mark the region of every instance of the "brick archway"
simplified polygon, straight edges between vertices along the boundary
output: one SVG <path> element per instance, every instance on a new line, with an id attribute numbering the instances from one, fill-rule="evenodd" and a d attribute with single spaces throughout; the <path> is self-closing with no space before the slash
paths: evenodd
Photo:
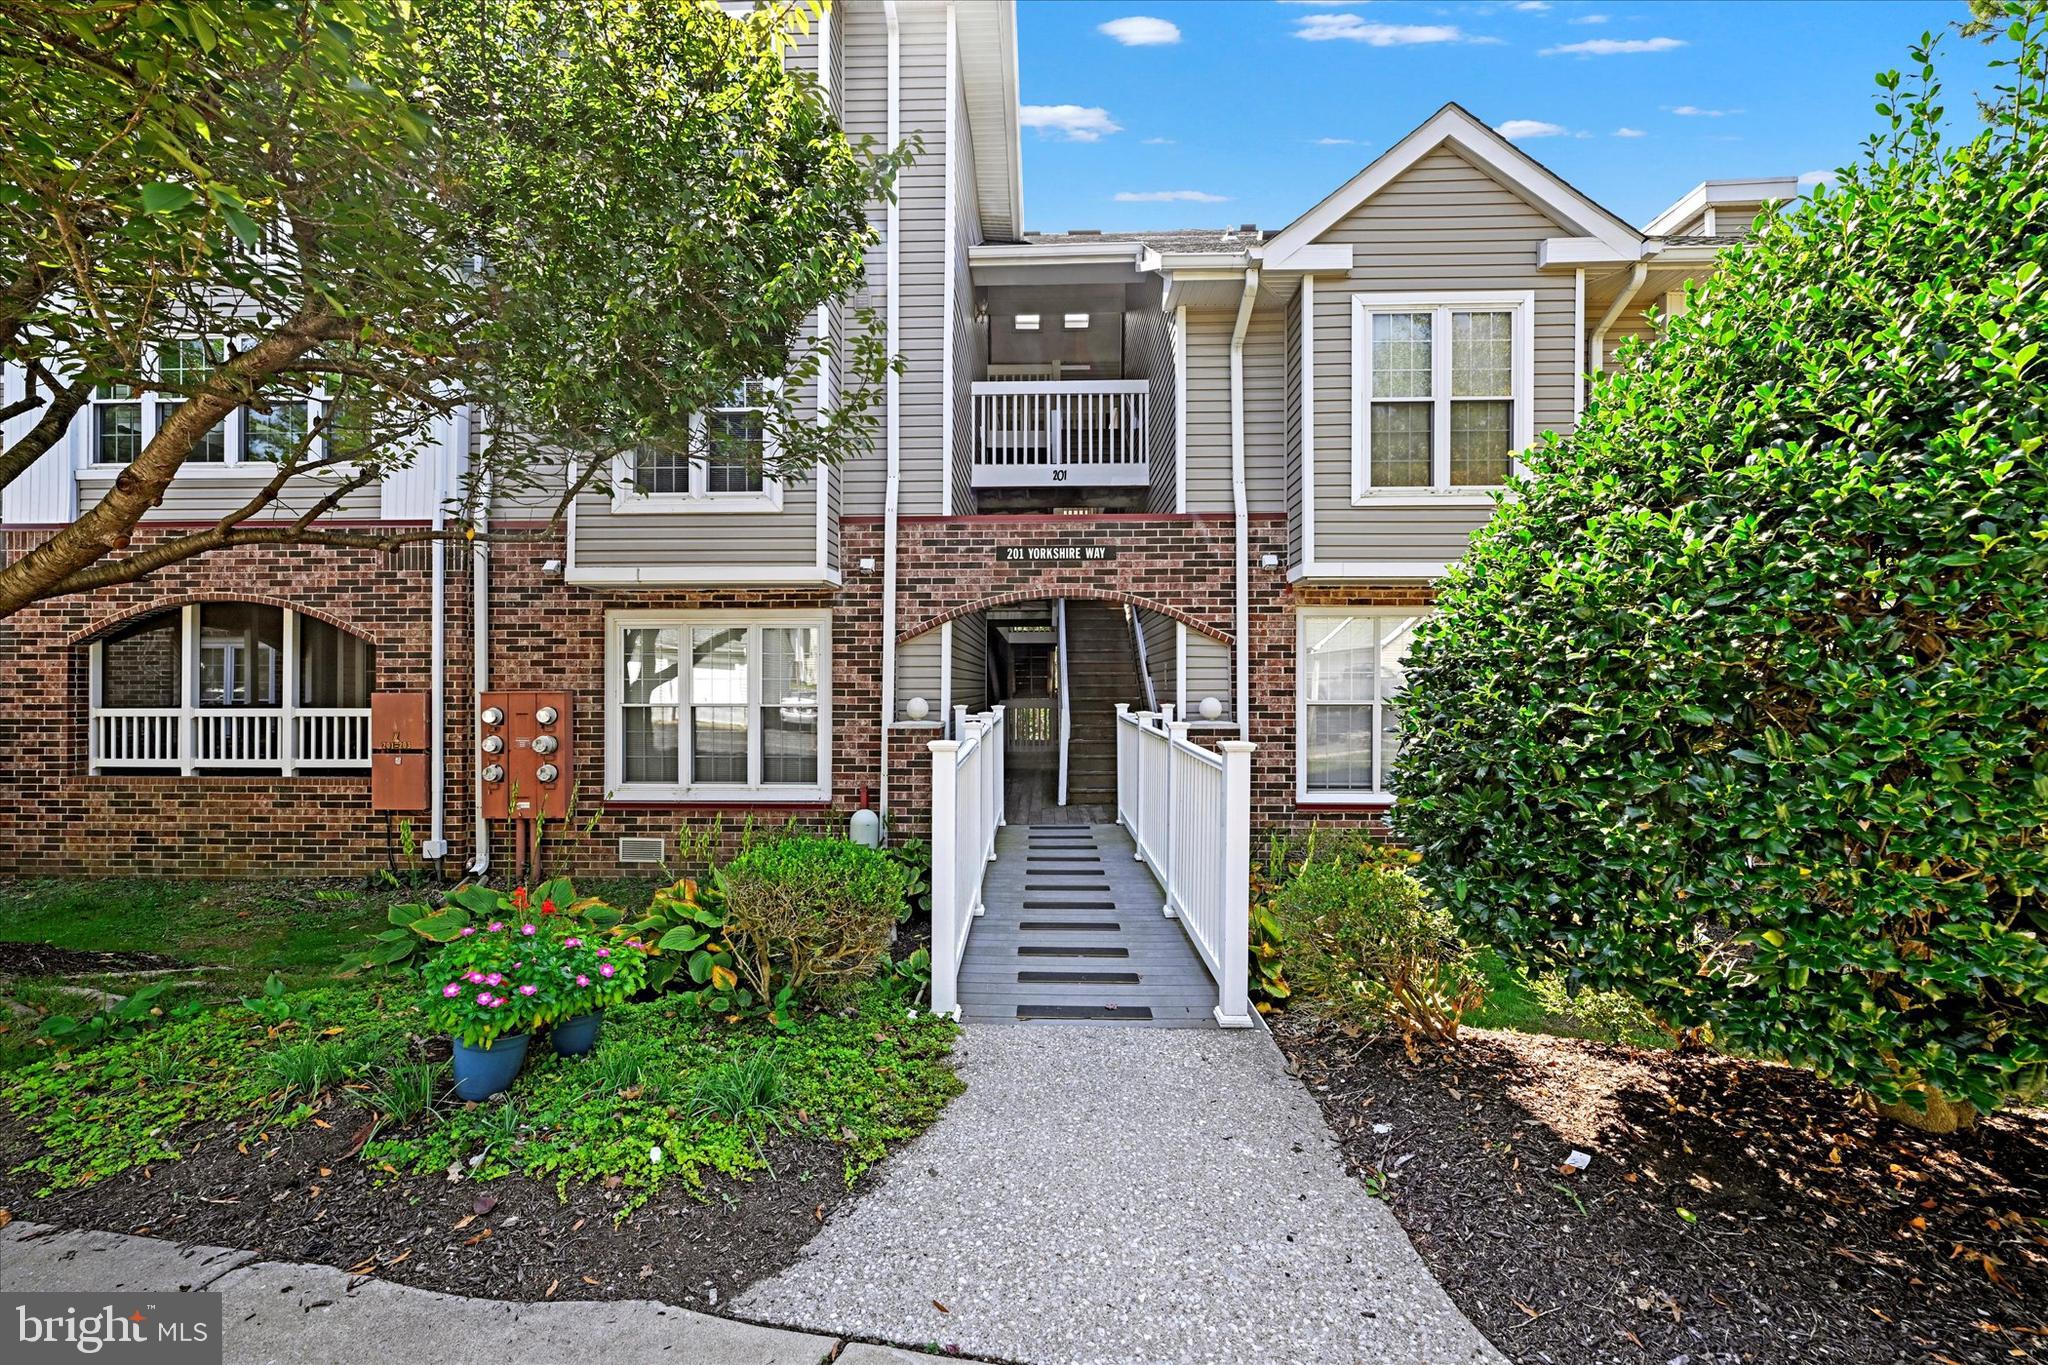
<path id="1" fill-rule="evenodd" d="M 209 591 L 186 594 L 120 609 L 68 637 L 64 644 L 68 648 L 90 643 L 132 622 L 152 616 L 181 610 L 188 605 L 211 603 L 224 604 L 250 604 L 276 607 L 319 620 L 348 635 L 365 640 L 381 649 L 386 642 L 325 610 L 306 606 L 274 595 L 220 591 Z"/>
<path id="2" fill-rule="evenodd" d="M 1228 646 L 1231 638 L 1185 611 L 1154 599 L 1126 591 L 1076 584 L 1051 591 L 1040 589 L 1020 589 L 992 595 L 948 608 L 932 616 L 920 619 L 909 629 L 898 634 L 897 644 L 904 643 L 926 634 L 949 622 L 977 612 L 1021 602 L 1061 599 L 1082 599 L 1114 602 L 1163 615 Z"/>

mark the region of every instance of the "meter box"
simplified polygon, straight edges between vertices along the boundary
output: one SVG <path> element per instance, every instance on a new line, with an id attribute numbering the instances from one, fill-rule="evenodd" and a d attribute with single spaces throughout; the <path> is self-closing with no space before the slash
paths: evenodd
<path id="1" fill-rule="evenodd" d="M 371 743 L 374 751 L 418 753 L 427 750 L 428 698 L 424 692 L 374 692 L 371 697 Z"/>
<path id="2" fill-rule="evenodd" d="M 400 752 L 378 752 L 372 755 L 371 776 L 372 810 L 382 813 L 420 812 L 427 809 L 429 787 L 428 756 L 422 753 Z"/>
<path id="3" fill-rule="evenodd" d="M 482 780 L 484 815 L 496 819 L 561 819 L 567 816 L 573 793 L 572 693 L 560 691 L 489 691 L 479 696 L 479 773 Z"/>

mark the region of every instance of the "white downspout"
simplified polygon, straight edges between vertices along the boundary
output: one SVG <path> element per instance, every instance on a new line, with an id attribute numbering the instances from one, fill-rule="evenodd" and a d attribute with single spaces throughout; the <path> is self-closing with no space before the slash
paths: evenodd
<path id="1" fill-rule="evenodd" d="M 888 200 L 886 211 L 886 238 L 885 349 L 891 368 L 886 377 L 885 443 L 886 447 L 886 480 L 883 559 L 879 807 L 886 825 L 890 807 L 890 747 L 895 705 L 897 543 L 900 485 L 899 411 L 899 376 L 895 368 L 899 345 L 900 184 Z M 887 65 L 886 144 L 892 150 L 900 144 L 900 23 L 896 0 L 884 0 L 883 8 L 887 27 Z"/>
<path id="2" fill-rule="evenodd" d="M 465 404 L 457 408 L 452 425 L 453 452 L 445 446 L 437 450 L 433 496 L 432 527 L 437 537 L 432 541 L 431 667 L 429 733 L 432 737 L 430 769 L 430 837 L 423 851 L 430 860 L 447 856 L 446 824 L 446 702 L 445 691 L 446 641 L 446 543 L 440 536 L 446 525 L 445 509 L 451 464 L 457 451 L 466 451 L 470 432 L 469 407 Z"/>
<path id="3" fill-rule="evenodd" d="M 1648 261 L 1638 260 L 1633 266 L 1629 281 L 1603 315 L 1593 332 L 1590 344 L 1589 368 L 1596 373 L 1604 369 L 1605 341 L 1606 335 L 1611 326 L 1635 299 L 1647 276 Z"/>
<path id="4" fill-rule="evenodd" d="M 481 696 L 490 686 L 488 609 L 489 595 L 488 541 L 480 536 L 472 548 L 472 629 L 473 683 L 472 716 L 473 738 L 471 746 L 475 811 L 474 857 L 468 871 L 479 879 L 489 872 L 491 865 L 489 827 L 484 812 L 484 786 L 481 774 L 482 764 L 473 760 L 482 753 Z M 491 491 L 489 478 L 486 472 L 477 493 L 476 529 L 481 533 L 487 530 Z"/>
<path id="5" fill-rule="evenodd" d="M 1244 287 L 1231 339 L 1230 374 L 1232 489 L 1235 529 L 1235 593 L 1234 704 L 1239 740 L 1249 738 L 1249 644 L 1248 515 L 1244 437 L 1243 347 L 1259 288 L 1259 272 L 1256 255 L 1246 271 Z"/>

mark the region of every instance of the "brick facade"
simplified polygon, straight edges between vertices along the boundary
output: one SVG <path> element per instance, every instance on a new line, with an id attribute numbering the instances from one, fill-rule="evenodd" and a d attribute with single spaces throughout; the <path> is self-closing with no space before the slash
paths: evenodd
<path id="1" fill-rule="evenodd" d="M 502 689 L 566 689 L 575 693 L 576 817 L 549 831 L 549 867 L 615 876 L 620 836 L 656 836 L 675 858 L 679 830 L 718 831 L 728 851 L 748 825 L 843 831 L 863 792 L 880 806 L 881 575 L 853 567 L 882 553 L 880 519 L 847 517 L 842 527 L 844 586 L 699 590 L 569 585 L 543 566 L 567 558 L 560 539 L 500 542 L 490 550 L 491 686 Z M 38 606 L 0 623 L 0 682 L 12 704 L 0 711 L 0 740 L 15 760 L 0 818 L 0 874 L 361 875 L 383 862 L 387 822 L 369 809 L 367 777 L 90 776 L 87 772 L 88 646 L 96 636 L 149 613 L 195 601 L 263 601 L 306 612 L 372 642 L 379 690 L 428 689 L 430 555 L 416 545 L 396 555 L 308 548 L 228 552 L 177 565 L 142 583 Z M 832 799 L 794 804 L 721 806 L 604 800 L 606 612 L 617 610 L 761 610 L 794 608 L 832 611 Z M 901 519 L 897 637 L 905 641 L 959 616 L 1005 603 L 1064 596 L 1125 602 L 1166 614 L 1227 643 L 1234 630 L 1233 523 L 1227 516 L 1017 516 Z M 1290 830 L 1377 817 L 1361 809 L 1296 806 L 1294 717 L 1295 607 L 1300 605 L 1427 605 L 1430 589 L 1419 582 L 1293 588 L 1282 569 L 1258 567 L 1266 553 L 1285 561 L 1286 520 L 1265 515 L 1250 522 L 1251 687 L 1255 830 Z M 447 826 L 451 871 L 474 856 L 469 556 L 451 550 L 447 576 Z M 891 727 L 889 783 L 892 833 L 915 838 L 929 833 L 929 742 L 939 731 L 929 724 Z M 1070 562 L 1006 561 L 1004 546 L 1100 546 L 1109 556 Z M 509 833 L 493 832 L 493 860 L 509 857 Z"/>

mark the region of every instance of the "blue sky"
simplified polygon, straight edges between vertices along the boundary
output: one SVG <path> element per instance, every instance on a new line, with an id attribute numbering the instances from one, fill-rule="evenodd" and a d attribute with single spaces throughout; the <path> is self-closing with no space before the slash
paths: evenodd
<path id="1" fill-rule="evenodd" d="M 1252 222 L 1277 228 L 1297 216 L 1450 99 L 1515 136 L 1520 146 L 1629 222 L 1641 224 L 1702 179 L 1819 172 L 1853 158 L 1873 124 L 1872 73 L 1904 66 L 1909 41 L 1968 15 L 1960 0 L 1685 3 L 1678 0 L 1499 0 L 1462 5 L 1429 0 L 1198 0 L 1194 3 L 1019 0 L 1025 216 L 1030 230 L 1131 229 Z M 1944 42 L 1948 108 L 1967 118 L 1973 93 L 1990 85 L 1985 47 L 1950 36 Z"/>

